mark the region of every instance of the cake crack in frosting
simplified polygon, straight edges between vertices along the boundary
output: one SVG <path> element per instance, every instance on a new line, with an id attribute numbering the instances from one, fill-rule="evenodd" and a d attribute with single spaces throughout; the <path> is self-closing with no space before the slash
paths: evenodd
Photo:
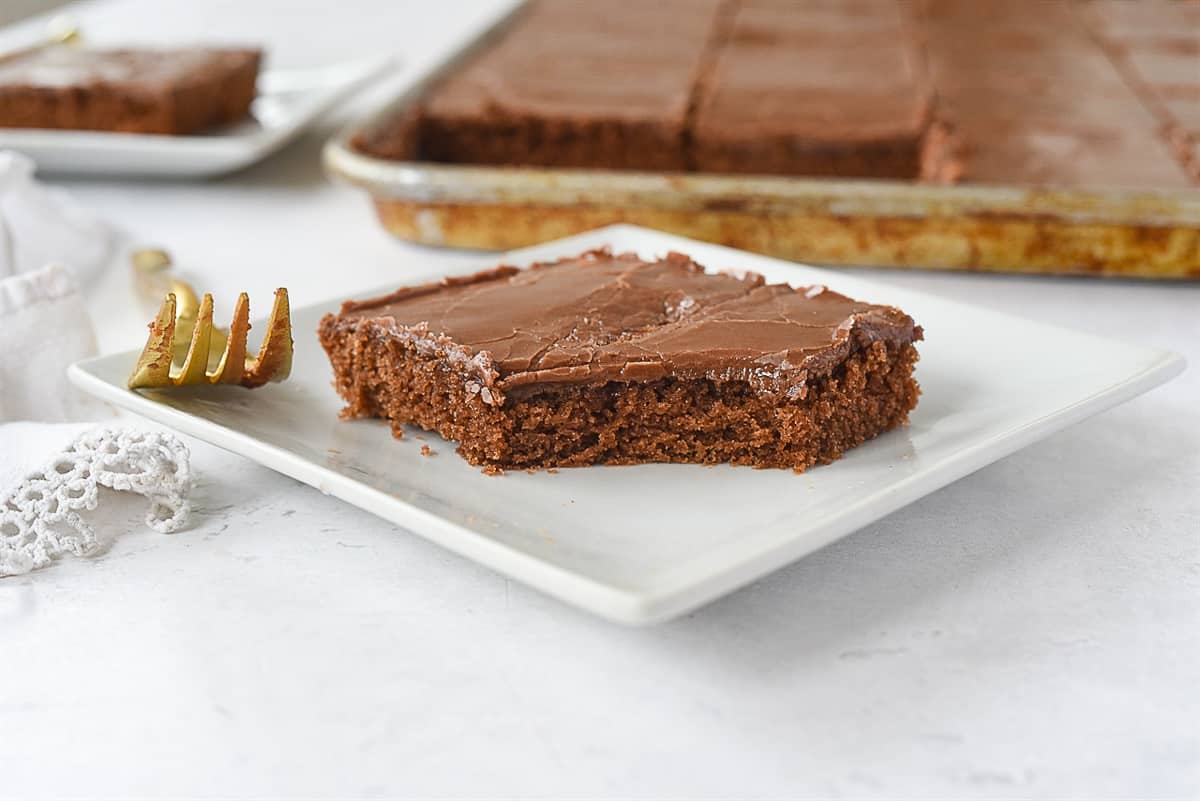
<path id="1" fill-rule="evenodd" d="M 490 403 L 502 404 L 505 396 L 555 384 L 597 384 L 612 381 L 648 381 L 670 376 L 747 381 L 755 391 L 802 395 L 807 381 L 827 375 L 850 354 L 881 338 L 910 342 L 921 336 L 912 319 L 898 309 L 860 302 L 824 288 L 768 284 L 759 274 L 708 273 L 688 257 L 674 252 L 652 263 L 604 249 L 522 270 L 506 267 L 409 288 L 372 300 L 345 303 L 337 324 L 389 336 L 442 359 L 490 392 Z"/>

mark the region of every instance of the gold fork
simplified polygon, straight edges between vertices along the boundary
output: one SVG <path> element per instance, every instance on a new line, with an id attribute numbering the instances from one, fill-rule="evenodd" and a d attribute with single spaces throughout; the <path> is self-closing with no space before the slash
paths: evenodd
<path id="1" fill-rule="evenodd" d="M 133 252 L 132 260 L 138 283 L 145 293 L 166 285 L 167 292 L 152 323 L 146 345 L 128 382 L 129 388 L 170 387 L 211 384 L 237 384 L 249 388 L 284 380 L 290 373 L 293 351 L 288 296 L 285 288 L 277 288 L 265 336 L 256 358 L 247 356 L 247 335 L 250 328 L 248 295 L 242 292 L 239 296 L 228 333 L 212 325 L 213 303 L 211 293 L 198 300 L 193 287 L 171 273 L 171 259 L 164 250 L 146 249 Z"/>

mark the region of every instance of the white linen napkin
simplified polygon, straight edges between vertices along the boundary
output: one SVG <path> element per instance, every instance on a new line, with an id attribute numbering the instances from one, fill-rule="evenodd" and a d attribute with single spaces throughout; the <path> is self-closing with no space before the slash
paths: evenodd
<path id="1" fill-rule="evenodd" d="M 0 420 L 68 421 L 112 416 L 106 407 L 72 387 L 66 379 L 66 369 L 72 362 L 96 354 L 96 343 L 90 318 L 77 282 L 64 265 L 52 264 L 42 268 L 0 279 Z"/>
<path id="2" fill-rule="evenodd" d="M 42 567 L 61 554 L 91 555 L 103 549 L 110 540 L 116 518 L 97 508 L 104 488 L 137 493 L 151 500 L 146 524 L 164 533 L 179 529 L 187 519 L 190 484 L 187 449 L 174 435 L 124 428 L 97 428 L 95 424 L 50 424 L 46 421 L 92 421 L 112 417 L 112 409 L 73 389 L 65 376 L 69 364 L 96 353 L 95 337 L 81 285 L 111 262 L 117 238 L 114 228 L 75 204 L 68 196 L 35 181 L 33 162 L 16 153 L 0 151 L 0 578 Z"/>
<path id="3" fill-rule="evenodd" d="M 63 193 L 44 186 L 34 179 L 34 162 L 16 152 L 0 151 L 0 420 L 62 421 L 104 416 L 106 408 L 70 387 L 64 373 L 70 363 L 96 353 L 94 331 L 80 290 L 81 282 L 97 275 L 111 260 L 116 239 L 115 229 L 77 205 Z"/>
<path id="4" fill-rule="evenodd" d="M 86 282 L 94 278 L 111 261 L 117 233 L 113 227 L 76 203 L 67 193 L 36 181 L 34 161 L 19 153 L 0 149 L 0 279 L 41 269 L 52 263 L 66 264 L 79 282 Z"/>

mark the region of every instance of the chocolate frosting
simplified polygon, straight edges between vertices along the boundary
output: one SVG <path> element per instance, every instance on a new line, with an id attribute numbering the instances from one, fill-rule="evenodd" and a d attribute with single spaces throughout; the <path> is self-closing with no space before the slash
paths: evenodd
<path id="1" fill-rule="evenodd" d="M 921 65 L 920 53 L 908 20 L 895 0 L 862 0 L 856 3 L 781 3 L 770 0 L 740 0 L 731 28 L 700 93 L 696 119 L 697 136 L 703 139 L 759 141 L 764 137 L 783 136 L 797 141 L 847 143 L 893 139 L 919 140 L 931 118 L 932 92 Z"/>
<path id="2" fill-rule="evenodd" d="M 761 275 L 710 274 L 683 254 L 673 253 L 656 262 L 644 262 L 634 255 L 597 250 L 576 257 L 521 270 L 505 266 L 468 276 L 402 289 L 380 298 L 343 304 L 338 324 L 405 341 L 425 354 L 444 359 L 478 386 L 486 403 L 502 403 L 506 394 L 529 392 L 548 385 L 653 380 L 669 376 L 745 381 L 759 391 L 802 396 L 807 380 L 827 376 L 851 353 L 879 339 L 905 344 L 921 338 L 921 329 L 901 310 L 857 301 L 820 286 L 795 289 L 785 284 L 766 284 Z"/>
<path id="3" fill-rule="evenodd" d="M 571 124 L 594 119 L 645 121 L 682 128 L 691 90 L 721 0 L 657 1 L 653 3 L 624 3 L 616 11 L 606 3 L 536 2 L 524 8 L 518 27 L 443 80 L 426 101 L 428 114 L 449 118 L 527 119 L 530 115 Z"/>

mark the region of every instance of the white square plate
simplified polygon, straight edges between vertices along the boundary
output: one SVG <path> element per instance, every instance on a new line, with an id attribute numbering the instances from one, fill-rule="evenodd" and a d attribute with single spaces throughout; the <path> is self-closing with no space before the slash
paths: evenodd
<path id="1" fill-rule="evenodd" d="M 651 257 L 677 249 L 712 269 L 751 270 L 794 285 L 821 283 L 862 300 L 898 305 L 927 330 L 917 374 L 924 394 L 908 425 L 853 450 L 838 462 L 799 474 L 784 470 L 666 465 L 564 469 L 556 474 L 514 472 L 491 478 L 462 460 L 434 434 L 422 435 L 438 455 L 426 458 L 414 433 L 395 441 L 382 421 L 339 421 L 340 400 L 331 388 L 331 370 L 314 334 L 319 318 L 343 299 L 295 311 L 296 360 L 290 380 L 251 392 L 235 387 L 179 391 L 129 391 L 124 386 L 138 354 L 130 352 L 91 359 L 71 367 L 71 379 L 82 389 L 178 430 L 231 450 L 347 501 L 544 592 L 618 622 L 645 623 L 668 619 L 730 592 L 1046 435 L 1137 395 L 1181 372 L 1181 357 L 1072 332 L 844 275 L 629 226 L 615 226 L 504 255 L 496 261 L 524 265 L 605 245 Z"/>
<path id="2" fill-rule="evenodd" d="M 375 58 L 340 63 L 314 68 L 266 71 L 259 76 L 258 91 L 249 120 L 200 135 L 178 136 L 91 131 L 0 128 L 0 149 L 13 149 L 31 157 L 42 173 L 175 177 L 198 177 L 220 175 L 249 166 L 284 146 L 333 105 L 394 64 L 389 58 Z"/>

